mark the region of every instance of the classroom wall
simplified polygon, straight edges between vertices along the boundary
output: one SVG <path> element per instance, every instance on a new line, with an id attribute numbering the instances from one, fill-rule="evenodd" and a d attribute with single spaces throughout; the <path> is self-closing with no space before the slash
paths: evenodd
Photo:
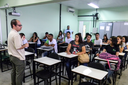
<path id="1" fill-rule="evenodd" d="M 43 35 L 44 37 L 46 31 L 50 33 L 53 33 L 55 39 L 57 37 L 59 30 L 59 6 L 61 6 L 57 3 L 53 3 L 51 4 L 44 4 L 28 6 L 20 7 L 16 8 L 16 11 L 20 13 L 21 15 L 20 17 L 12 16 L 8 15 L 8 31 L 9 33 L 11 29 L 12 29 L 10 25 L 10 21 L 15 18 L 21 21 L 21 22 L 23 26 L 22 25 L 22 29 L 23 30 L 19 31 L 25 33 L 26 37 L 26 39 L 29 39 L 32 35 L 33 32 L 37 32 L 39 37 L 42 38 L 43 38 Z M 77 15 L 78 11 L 76 9 L 76 13 L 73 14 L 68 12 L 66 6 L 62 5 L 62 20 L 61 24 L 62 30 L 66 29 L 67 25 L 70 25 L 72 30 L 73 30 L 75 34 L 76 33 L 78 29 L 77 26 L 78 28 L 78 20 Z M 3 24 L 2 27 L 2 32 L 5 33 L 4 35 L 3 33 L 3 41 L 7 40 L 6 39 L 6 32 L 4 31 L 6 31 L 5 22 L 5 17 L 2 16 L 5 16 L 4 10 L 0 10 L 0 14 L 3 15 L 0 17 L 4 17 L 1 20 Z M 12 9 L 8 9 L 8 12 L 12 11 Z"/>
<path id="2" fill-rule="evenodd" d="M 99 31 L 99 23 L 104 22 L 111 22 L 124 21 L 128 21 L 128 9 L 127 11 L 128 6 L 126 7 L 122 7 L 110 8 L 98 9 L 98 13 L 100 14 L 99 17 L 100 15 L 98 22 L 97 20 L 96 26 L 98 29 Z M 79 16 L 78 21 L 84 21 L 84 25 L 86 25 L 86 32 L 89 32 L 89 28 L 91 33 L 92 32 L 92 28 L 93 28 L 92 24 L 93 20 L 92 22 L 93 18 L 89 17 L 80 17 Z M 85 10 L 80 10 L 78 11 L 78 15 L 91 15 L 96 13 L 95 9 L 87 9 Z M 91 22 L 91 27 L 90 25 Z"/>
<path id="3" fill-rule="evenodd" d="M 78 14 L 78 10 L 75 10 L 75 13 L 73 13 L 67 12 L 68 8 L 67 6 L 62 6 L 62 20 L 61 24 L 62 22 L 61 28 L 64 33 L 65 28 L 66 29 L 67 29 L 67 25 L 71 26 L 70 27 L 70 28 L 73 32 L 72 38 L 74 39 L 76 32 L 77 34 L 79 29 L 78 28 L 78 16 L 77 18 Z"/>
<path id="4" fill-rule="evenodd" d="M 9 5 L 9 7 L 13 7 L 26 6 L 27 5 L 28 6 L 29 5 L 36 4 L 49 3 L 57 2 L 64 1 L 68 1 L 66 0 L 0 0 L 0 7 L 1 7 L 8 3 Z"/>

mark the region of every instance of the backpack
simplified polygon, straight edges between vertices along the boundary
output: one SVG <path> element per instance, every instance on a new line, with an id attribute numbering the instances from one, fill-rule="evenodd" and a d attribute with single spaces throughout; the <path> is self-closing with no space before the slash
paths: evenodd
<path id="1" fill-rule="evenodd" d="M 108 63 L 108 65 L 110 69 L 111 71 L 111 69 L 110 65 L 109 60 L 113 60 L 118 61 L 117 68 L 116 70 L 119 70 L 121 62 L 120 58 L 118 56 L 109 54 L 109 53 L 104 52 L 100 54 L 99 57 L 99 58 L 106 59 Z"/>

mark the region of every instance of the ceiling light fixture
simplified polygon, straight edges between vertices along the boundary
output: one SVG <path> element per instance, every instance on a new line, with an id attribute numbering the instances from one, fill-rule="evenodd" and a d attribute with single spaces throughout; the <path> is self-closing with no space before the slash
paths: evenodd
<path id="1" fill-rule="evenodd" d="M 100 8 L 98 6 L 92 3 L 89 3 L 88 5 L 94 8 Z"/>

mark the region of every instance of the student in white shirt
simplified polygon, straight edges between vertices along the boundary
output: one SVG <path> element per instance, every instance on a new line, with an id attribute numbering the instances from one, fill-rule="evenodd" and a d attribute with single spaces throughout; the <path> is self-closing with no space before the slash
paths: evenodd
<path id="1" fill-rule="evenodd" d="M 25 37 L 25 34 L 24 33 L 20 33 L 21 38 L 23 42 L 23 44 L 28 44 L 28 46 L 29 46 L 28 42 Z M 27 47 L 26 46 L 26 48 L 27 48 Z"/>
<path id="2" fill-rule="evenodd" d="M 54 49 L 55 53 L 58 53 L 57 44 L 56 40 L 54 39 L 53 38 L 53 34 L 49 34 L 48 37 L 49 43 L 46 43 L 43 45 L 48 46 L 52 46 Z M 44 56 L 47 56 L 48 54 L 48 52 L 46 52 L 45 51 Z M 51 52 L 53 52 L 52 50 Z"/>
<path id="3" fill-rule="evenodd" d="M 57 41 L 60 43 L 63 41 L 64 37 L 63 33 L 61 32 L 63 31 L 59 31 L 59 33 L 57 37 Z"/>
<path id="4" fill-rule="evenodd" d="M 73 31 L 71 30 L 69 25 L 68 24 L 67 28 L 64 33 L 64 37 L 67 33 L 68 32 L 70 32 L 70 37 L 72 37 Z"/>
<path id="5" fill-rule="evenodd" d="M 70 32 L 67 32 L 67 37 L 64 38 L 62 43 L 59 44 L 68 43 L 68 44 L 73 40 L 70 36 Z"/>
<path id="6" fill-rule="evenodd" d="M 96 45 L 100 45 L 101 48 L 102 46 L 102 39 L 99 38 L 99 33 L 96 33 L 95 36 L 96 39 L 94 41 L 94 47 Z"/>

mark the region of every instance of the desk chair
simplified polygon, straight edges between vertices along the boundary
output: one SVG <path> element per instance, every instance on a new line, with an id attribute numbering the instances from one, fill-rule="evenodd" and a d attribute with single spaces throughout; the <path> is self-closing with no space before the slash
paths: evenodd
<path id="1" fill-rule="evenodd" d="M 36 75 L 38 78 L 38 84 L 43 81 L 44 81 L 44 84 L 48 83 L 47 84 L 52 82 L 49 81 L 50 79 L 51 78 L 55 76 L 55 79 L 51 80 L 51 81 L 52 81 L 56 80 L 56 85 L 57 85 L 57 75 L 59 74 L 57 71 L 57 70 L 60 66 L 60 64 L 55 64 L 57 65 L 54 65 L 50 67 L 44 65 L 44 67 L 43 65 L 44 69 L 40 71 L 37 72 Z M 48 57 L 59 60 L 59 58 L 58 54 L 54 53 L 51 53 L 51 55 L 50 53 Z M 42 81 L 39 81 L 39 79 L 42 79 Z"/>
<path id="2" fill-rule="evenodd" d="M 29 75 L 25 75 L 25 74 L 24 72 L 24 77 L 23 82 L 25 82 L 25 78 L 31 76 L 32 79 L 32 75 L 31 64 L 33 60 L 32 58 L 34 58 L 34 54 L 32 55 L 28 55 L 26 58 L 26 66 L 25 70 L 29 69 L 30 74 Z M 35 53 L 34 49 L 30 47 L 26 48 L 25 47 L 25 51 L 26 51 L 30 52 Z M 30 60 L 32 61 L 29 61 Z"/>
<path id="3" fill-rule="evenodd" d="M 88 66 L 93 68 L 105 71 L 107 71 L 103 65 L 100 63 L 92 62 L 88 64 Z M 83 82 L 78 85 L 98 85 L 93 83 L 93 82 Z M 105 80 L 104 78 L 103 80 Z M 93 81 L 94 81 L 94 80 L 93 79 Z M 96 80 L 96 82 L 97 82 L 97 81 Z M 105 83 L 106 83 L 106 82 L 105 81 Z"/>
<path id="4" fill-rule="evenodd" d="M 68 43 L 65 43 L 58 45 L 59 52 L 65 52 L 67 47 L 66 48 L 62 48 L 62 46 L 68 46 Z"/>

